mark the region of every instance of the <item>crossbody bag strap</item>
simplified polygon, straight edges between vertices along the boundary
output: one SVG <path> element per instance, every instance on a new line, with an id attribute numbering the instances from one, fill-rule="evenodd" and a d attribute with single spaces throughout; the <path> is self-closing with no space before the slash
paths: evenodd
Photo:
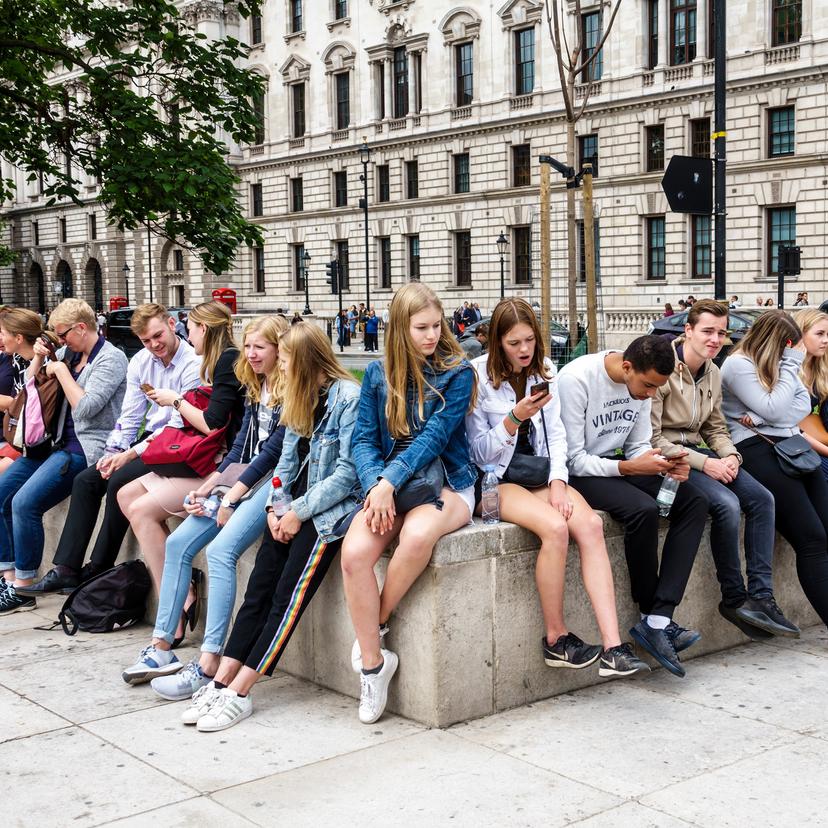
<path id="1" fill-rule="evenodd" d="M 757 428 L 751 425 L 745 426 L 753 431 L 757 435 L 771 445 L 775 447 L 776 443 L 765 435 L 760 432 Z"/>

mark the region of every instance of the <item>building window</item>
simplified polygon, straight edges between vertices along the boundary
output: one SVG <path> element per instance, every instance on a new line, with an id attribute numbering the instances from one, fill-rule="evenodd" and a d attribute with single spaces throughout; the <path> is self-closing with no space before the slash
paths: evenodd
<path id="1" fill-rule="evenodd" d="M 597 134 L 588 134 L 590 135 L 579 136 L 578 140 L 579 160 L 579 168 L 582 169 L 585 163 L 592 163 L 592 173 L 594 178 L 598 176 L 598 138 Z"/>
<path id="2" fill-rule="evenodd" d="M 666 279 L 665 254 L 665 219 L 662 215 L 657 217 L 650 217 L 646 219 L 647 273 L 647 279 Z"/>
<path id="3" fill-rule="evenodd" d="M 407 236 L 408 260 L 408 274 L 411 281 L 420 281 L 420 241 L 418 235 Z"/>
<path id="4" fill-rule="evenodd" d="M 670 28 L 670 65 L 680 65 L 692 62 L 696 56 L 696 0 L 670 0 L 669 24 Z"/>
<path id="5" fill-rule="evenodd" d="M 585 228 L 583 220 L 577 220 L 578 244 L 577 263 L 579 280 L 584 284 L 586 281 L 586 267 Z M 595 275 L 596 283 L 600 283 L 600 240 L 599 221 L 594 218 L 593 225 L 593 242 L 595 262 Z"/>
<path id="6" fill-rule="evenodd" d="M 380 289 L 391 289 L 391 239 L 388 237 L 381 237 L 379 240 L 380 266 Z"/>
<path id="7" fill-rule="evenodd" d="M 305 85 L 303 82 L 291 85 L 292 119 L 292 133 L 294 138 L 304 137 L 305 133 L 306 124 L 305 121 Z"/>
<path id="8" fill-rule="evenodd" d="M 347 171 L 343 170 L 334 173 L 335 207 L 343 207 L 347 206 Z"/>
<path id="9" fill-rule="evenodd" d="M 33 242 L 34 246 L 39 246 L 40 242 L 39 233 L 39 223 L 35 220 L 32 224 L 32 230 Z"/>
<path id="10" fill-rule="evenodd" d="M 253 250 L 254 254 L 253 258 L 254 262 L 254 293 L 265 293 L 265 276 L 264 251 L 264 247 L 255 247 Z"/>
<path id="11" fill-rule="evenodd" d="M 173 265 L 174 271 L 179 272 L 184 271 L 184 262 L 183 251 L 179 249 L 173 250 Z"/>
<path id="12" fill-rule="evenodd" d="M 663 124 L 647 127 L 645 132 L 646 150 L 646 171 L 650 172 L 663 170 L 665 158 L 664 145 L 664 128 Z"/>
<path id="13" fill-rule="evenodd" d="M 514 272 L 514 282 L 518 285 L 530 285 L 532 280 L 531 267 L 531 228 L 527 226 L 522 227 L 515 227 L 512 231 L 513 240 Z"/>
<path id="14" fill-rule="evenodd" d="M 468 193 L 470 189 L 469 158 L 469 153 L 462 153 L 453 155 L 453 167 L 454 193 Z"/>
<path id="15" fill-rule="evenodd" d="M 380 120 L 386 118 L 385 101 L 385 77 L 384 66 L 381 62 L 376 64 L 375 73 L 378 105 L 377 107 L 378 117 Z"/>
<path id="16" fill-rule="evenodd" d="M 796 207 L 789 207 L 773 208 L 768 210 L 768 254 L 767 258 L 768 264 L 768 277 L 779 277 L 778 250 L 780 245 L 796 245 Z"/>
<path id="17" fill-rule="evenodd" d="M 772 46 L 779 46 L 797 43 L 801 36 L 802 0 L 772 0 Z"/>
<path id="18" fill-rule="evenodd" d="M 692 215 L 691 222 L 692 278 L 710 278 L 712 274 L 712 250 L 711 217 L 707 215 Z"/>
<path id="19" fill-rule="evenodd" d="M 290 4 L 290 29 L 291 33 L 297 33 L 303 31 L 303 15 L 302 0 L 289 0 Z"/>
<path id="20" fill-rule="evenodd" d="M 252 101 L 255 121 L 254 140 L 253 138 L 254 145 L 260 145 L 264 143 L 265 139 L 265 94 L 263 92 L 255 94 Z"/>
<path id="21" fill-rule="evenodd" d="M 531 183 L 531 170 L 530 147 L 529 143 L 522 145 L 512 146 L 513 187 L 529 186 Z"/>
<path id="22" fill-rule="evenodd" d="M 291 206 L 291 211 L 296 212 L 303 211 L 303 180 L 301 176 L 299 177 L 290 178 Z"/>
<path id="23" fill-rule="evenodd" d="M 335 81 L 336 109 L 336 129 L 341 130 L 347 128 L 350 124 L 350 75 L 348 71 L 334 75 Z"/>
<path id="24" fill-rule="evenodd" d="M 422 56 L 419 52 L 412 55 L 415 87 L 414 94 L 414 112 L 419 114 L 422 110 L 422 102 L 423 98 L 422 93 Z"/>
<path id="25" fill-rule="evenodd" d="M 89 218 L 89 237 L 92 241 L 97 239 L 97 218 L 95 214 L 90 214 L 88 218 Z"/>
<path id="26" fill-rule="evenodd" d="M 334 0 L 334 20 L 342 20 L 348 16 L 347 0 Z"/>
<path id="27" fill-rule="evenodd" d="M 411 199 L 418 198 L 418 162 L 414 160 L 406 162 L 405 166 L 406 172 L 406 198 Z"/>
<path id="28" fill-rule="evenodd" d="M 67 222 L 66 218 L 59 218 L 59 235 L 61 243 L 67 243 Z"/>
<path id="29" fill-rule="evenodd" d="M 709 158 L 711 150 L 710 118 L 699 118 L 690 121 L 690 144 L 691 156 L 701 158 Z"/>
<path id="30" fill-rule="evenodd" d="M 390 201 L 390 178 L 389 167 L 386 163 L 385 165 L 377 165 L 376 169 L 377 173 L 377 201 L 381 203 Z"/>
<path id="31" fill-rule="evenodd" d="M 535 54 L 535 32 L 533 27 L 515 32 L 515 41 L 516 95 L 526 95 L 532 93 L 534 86 Z"/>
<path id="32" fill-rule="evenodd" d="M 339 266 L 340 283 L 343 291 L 347 291 L 350 287 L 349 274 L 349 242 L 346 240 L 336 242 L 336 256 Z"/>
<path id="33" fill-rule="evenodd" d="M 473 43 L 465 43 L 455 46 L 456 90 L 456 106 L 461 107 L 471 105 L 473 97 Z"/>
<path id="34" fill-rule="evenodd" d="M 647 13 L 647 22 L 648 26 L 647 39 L 647 65 L 648 69 L 652 69 L 658 64 L 658 44 L 659 4 L 660 0 L 648 0 Z"/>
<path id="35" fill-rule="evenodd" d="M 581 15 L 581 41 L 583 45 L 583 55 L 582 64 L 586 62 L 595 52 L 602 35 L 601 28 L 601 11 L 597 11 Z M 592 62 L 586 67 L 582 74 L 582 82 L 590 82 L 600 80 L 602 76 L 603 62 L 602 51 L 599 51 Z"/>
<path id="36" fill-rule="evenodd" d="M 715 56 L 715 5 L 714 0 L 706 0 L 707 4 L 707 58 L 712 60 Z"/>
<path id="37" fill-rule="evenodd" d="M 455 252 L 455 263 L 456 283 L 458 286 L 471 287 L 471 235 L 470 231 L 459 231 L 454 234 Z"/>
<path id="38" fill-rule="evenodd" d="M 293 289 L 296 291 L 304 291 L 305 287 L 305 283 L 304 262 L 303 258 L 305 250 L 304 244 L 296 244 L 292 245 L 293 251 L 293 259 L 294 281 Z"/>
<path id="39" fill-rule="evenodd" d="M 250 27 L 251 45 L 261 44 L 263 42 L 262 33 L 262 17 L 259 15 L 251 15 Z"/>
<path id="40" fill-rule="evenodd" d="M 394 118 L 398 119 L 407 115 L 409 102 L 408 77 L 408 56 L 405 47 L 398 47 L 394 49 L 393 58 L 393 104 Z"/>
<path id="41" fill-rule="evenodd" d="M 252 214 L 255 218 L 263 215 L 263 187 L 262 183 L 255 183 L 251 185 L 251 204 Z"/>
<path id="42" fill-rule="evenodd" d="M 780 157 L 793 155 L 795 147 L 795 111 L 793 106 L 768 110 L 768 151 L 769 157 Z"/>

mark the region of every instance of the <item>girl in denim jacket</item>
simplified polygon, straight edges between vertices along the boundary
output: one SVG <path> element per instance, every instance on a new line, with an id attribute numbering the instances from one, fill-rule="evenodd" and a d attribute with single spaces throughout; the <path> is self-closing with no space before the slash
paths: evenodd
<path id="1" fill-rule="evenodd" d="M 206 732 L 225 730 L 253 713 L 249 692 L 260 676 L 271 675 L 301 617 L 316 592 L 341 544 L 341 520 L 355 510 L 361 493 L 352 457 L 351 445 L 359 398 L 359 385 L 338 363 L 326 335 L 316 326 L 303 321 L 292 326 L 279 342 L 279 359 L 286 376 L 282 421 L 286 428 L 281 457 L 274 472 L 292 497 L 291 508 L 280 518 L 267 506 L 268 528 L 248 582 L 244 602 L 238 613 L 214 680 L 194 693 L 191 705 L 182 714 L 182 721 Z"/>
<path id="2" fill-rule="evenodd" d="M 377 721 L 385 709 L 388 686 L 398 666 L 398 655 L 380 646 L 390 615 L 429 562 L 437 539 L 469 523 L 474 509 L 474 486 L 477 474 L 470 460 L 463 418 L 477 396 L 475 376 L 451 332 L 436 294 L 424 284 L 413 282 L 398 290 L 391 304 L 384 362 L 370 363 L 363 380 L 353 451 L 359 479 L 366 497 L 363 507 L 355 516 L 343 543 L 342 566 L 346 597 L 357 638 L 352 651 L 352 664 L 361 677 L 360 720 L 367 724 Z M 395 500 L 416 473 L 429 468 L 434 489 L 440 493 L 437 502 L 420 505 L 401 515 Z M 378 589 L 373 567 L 396 536 L 400 540 L 388 567 L 382 591 Z"/>

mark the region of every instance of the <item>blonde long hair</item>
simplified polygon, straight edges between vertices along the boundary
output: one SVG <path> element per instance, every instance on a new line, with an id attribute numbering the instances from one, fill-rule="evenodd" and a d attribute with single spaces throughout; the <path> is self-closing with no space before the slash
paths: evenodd
<path id="1" fill-rule="evenodd" d="M 807 354 L 803 362 L 800 373 L 800 377 L 807 388 L 822 402 L 828 398 L 828 354 L 818 357 Z M 821 322 L 828 322 L 828 314 L 816 309 L 804 309 L 794 313 L 792 317 L 804 335 L 815 325 Z"/>
<path id="2" fill-rule="evenodd" d="M 464 358 L 464 353 L 457 342 L 446 320 L 441 302 L 431 288 L 421 282 L 410 282 L 397 291 L 391 302 L 385 342 L 385 373 L 387 389 L 387 397 L 385 414 L 391 436 L 397 438 L 410 436 L 410 427 L 408 422 L 406 393 L 409 383 L 413 383 L 417 396 L 419 420 L 425 419 L 424 406 L 426 388 L 434 391 L 444 403 L 444 398 L 427 380 L 423 369 L 426 359 L 413 344 L 409 329 L 412 316 L 429 308 L 439 311 L 441 319 L 441 332 L 431 363 L 435 372 L 440 373 L 460 365 Z M 471 396 L 469 411 L 476 404 L 476 383 Z"/>
<path id="3" fill-rule="evenodd" d="M 782 310 L 770 310 L 762 313 L 743 338 L 733 350 L 732 354 L 741 353 L 753 361 L 760 382 L 764 388 L 770 391 L 776 384 L 779 374 L 779 366 L 782 355 L 789 341 L 793 346 L 801 340 L 801 331 L 790 315 Z"/>
<path id="4" fill-rule="evenodd" d="M 281 336 L 279 346 L 282 352 L 289 355 L 290 361 L 285 382 L 281 420 L 281 424 L 302 437 L 311 438 L 314 427 L 314 413 L 319 397 L 319 378 L 321 373 L 326 384 L 334 380 L 356 381 L 352 375 L 342 368 L 335 356 L 329 340 L 317 325 L 303 321 L 289 327 L 288 331 Z"/>
<path id="5" fill-rule="evenodd" d="M 196 306 L 190 311 L 188 319 L 195 323 L 206 327 L 204 340 L 202 362 L 200 372 L 201 379 L 206 384 L 211 384 L 217 362 L 221 355 L 227 348 L 237 347 L 233 338 L 232 323 L 232 316 L 229 309 L 225 304 L 214 301 L 209 301 Z"/>
<path id="6" fill-rule="evenodd" d="M 283 398 L 284 384 L 284 377 L 277 360 L 269 375 L 265 377 L 256 374 L 242 349 L 240 357 L 235 366 L 235 374 L 240 383 L 245 387 L 248 399 L 253 404 L 260 403 L 263 381 L 267 382 L 269 392 L 268 407 L 275 408 Z M 246 342 L 248 336 L 252 334 L 259 334 L 270 344 L 276 347 L 278 355 L 279 339 L 289 328 L 287 321 L 282 316 L 265 316 L 250 321 L 243 330 L 242 337 L 243 347 Z"/>

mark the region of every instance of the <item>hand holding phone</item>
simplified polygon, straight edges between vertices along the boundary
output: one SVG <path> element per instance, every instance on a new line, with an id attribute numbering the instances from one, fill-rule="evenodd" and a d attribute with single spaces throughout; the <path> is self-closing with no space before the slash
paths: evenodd
<path id="1" fill-rule="evenodd" d="M 549 393 L 549 381 L 544 381 L 534 384 L 530 389 L 530 396 L 533 397 L 537 396 L 539 393 L 545 395 Z"/>

